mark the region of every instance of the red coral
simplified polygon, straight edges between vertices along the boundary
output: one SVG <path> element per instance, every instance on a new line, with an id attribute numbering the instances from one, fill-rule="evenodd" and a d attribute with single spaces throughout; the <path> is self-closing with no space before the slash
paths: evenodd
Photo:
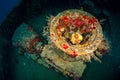
<path id="1" fill-rule="evenodd" d="M 76 28 L 82 28 L 85 23 L 84 22 L 84 21 L 78 18 L 76 18 L 76 23 L 75 24 Z"/>
<path id="2" fill-rule="evenodd" d="M 55 28 L 59 30 L 62 28 L 59 26 L 59 25 Z"/>
<path id="3" fill-rule="evenodd" d="M 70 18 L 70 22 L 74 27 L 75 23 L 75 20 L 71 19 Z"/>
<path id="4" fill-rule="evenodd" d="M 77 25 L 81 25 L 83 23 L 81 19 L 78 18 L 76 19 Z"/>
<path id="5" fill-rule="evenodd" d="M 57 25 L 62 26 L 66 27 L 68 25 L 67 21 L 66 21 L 62 18 L 59 19 L 59 24 Z"/>
<path id="6" fill-rule="evenodd" d="M 83 15 L 83 17 L 85 20 L 89 20 L 89 18 L 85 15 Z"/>
<path id="7" fill-rule="evenodd" d="M 69 20 L 67 16 L 63 16 L 62 20 L 63 19 L 67 24 Z"/>
<path id="8" fill-rule="evenodd" d="M 77 50 L 73 50 L 73 55 L 74 57 L 78 56 L 77 52 L 75 51 Z"/>
<path id="9" fill-rule="evenodd" d="M 93 17 L 90 19 L 89 19 L 88 23 L 91 24 L 93 24 L 98 21 Z"/>
<path id="10" fill-rule="evenodd" d="M 97 22 L 97 20 L 93 17 L 92 16 L 92 21 L 95 22 Z"/>
<path id="11" fill-rule="evenodd" d="M 63 47 L 65 50 L 69 48 L 69 46 L 65 44 L 63 44 Z"/>

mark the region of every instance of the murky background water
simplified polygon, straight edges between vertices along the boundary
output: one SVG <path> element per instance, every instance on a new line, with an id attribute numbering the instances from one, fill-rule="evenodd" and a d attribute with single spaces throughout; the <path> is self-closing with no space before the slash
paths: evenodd
<path id="1" fill-rule="evenodd" d="M 93 15 L 99 20 L 105 20 L 102 25 L 102 26 L 104 33 L 109 41 L 111 46 L 111 48 L 110 52 L 106 55 L 104 55 L 102 59 L 102 63 L 96 62 L 98 61 L 93 61 L 90 63 L 88 63 L 87 67 L 80 80 L 118 80 L 118 78 L 120 74 L 120 51 L 119 53 L 120 47 L 120 34 L 120 26 L 119 22 L 120 16 L 119 10 L 117 2 L 110 0 L 21 0 L 19 4 L 15 3 L 18 4 L 6 14 L 4 14 L 0 15 L 2 16 L 6 15 L 7 17 L 2 20 L 1 19 L 0 32 L 0 80 L 72 80 L 72 78 L 66 77 L 62 75 L 62 74 L 49 69 L 39 64 L 32 60 L 29 56 L 25 55 L 23 56 L 18 54 L 18 49 L 12 46 L 12 43 L 11 39 L 14 32 L 17 27 L 23 22 L 27 23 L 35 29 L 40 35 L 43 28 L 43 27 L 47 25 L 47 20 L 46 16 L 52 15 L 54 16 L 58 14 L 58 13 L 67 9 L 80 9 L 82 8 Z M 10 2 L 7 3 L 10 4 Z M 8 8 L 3 8 L 6 9 Z"/>

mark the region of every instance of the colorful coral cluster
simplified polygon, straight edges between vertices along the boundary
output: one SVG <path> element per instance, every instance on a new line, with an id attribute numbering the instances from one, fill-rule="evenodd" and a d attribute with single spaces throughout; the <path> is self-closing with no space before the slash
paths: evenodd
<path id="1" fill-rule="evenodd" d="M 100 54 L 103 53 L 107 52 L 108 48 L 108 44 L 104 49 L 99 47 L 103 46 L 102 45 L 106 45 L 107 43 L 106 41 L 105 44 L 101 41 L 105 40 L 102 31 L 102 29 L 98 21 L 95 17 L 88 13 L 80 10 L 67 10 L 60 13 L 56 16 L 51 19 L 48 26 L 50 27 L 50 37 L 53 42 L 57 47 L 67 54 L 73 57 L 76 57 L 77 59 L 78 60 L 84 57 L 89 58 L 93 58 L 92 57 L 96 59 L 97 58 L 94 54 L 94 50 L 95 51 L 99 50 Z M 88 59 L 89 61 L 91 60 L 89 59 Z M 87 57 L 86 56 L 87 54 Z M 88 57 L 89 56 L 91 57 Z"/>
<path id="2" fill-rule="evenodd" d="M 17 28 L 13 36 L 13 45 L 19 47 L 24 50 L 30 53 L 35 53 L 33 54 L 29 54 L 31 58 L 32 58 L 39 63 L 49 68 L 51 67 L 62 72 L 65 75 L 76 78 L 81 77 L 83 72 L 86 67 L 86 63 L 85 65 L 84 62 L 90 62 L 92 57 L 93 58 L 101 62 L 102 61 L 98 58 L 100 57 L 108 52 L 109 47 L 108 43 L 103 34 L 101 26 L 96 18 L 90 14 L 84 11 L 74 9 L 72 10 L 67 10 L 60 13 L 56 16 L 50 19 L 48 27 L 43 30 L 43 35 L 47 35 L 48 39 L 48 44 L 42 44 L 44 43 L 41 39 L 37 33 L 35 33 L 33 29 L 26 24 L 24 23 Z"/>
<path id="3" fill-rule="evenodd" d="M 90 17 L 86 15 L 81 15 L 80 13 L 78 17 L 71 18 L 73 17 L 70 16 L 74 14 L 71 13 L 70 15 L 66 15 L 61 17 L 60 19 L 59 17 L 58 26 L 57 24 L 56 29 L 60 30 L 58 31 L 63 31 L 63 27 L 66 28 L 68 27 L 69 28 L 73 31 L 74 31 L 74 32 L 78 30 L 82 33 L 84 32 L 87 33 L 88 33 L 92 30 L 97 28 L 93 25 L 98 21 L 93 17 Z"/>

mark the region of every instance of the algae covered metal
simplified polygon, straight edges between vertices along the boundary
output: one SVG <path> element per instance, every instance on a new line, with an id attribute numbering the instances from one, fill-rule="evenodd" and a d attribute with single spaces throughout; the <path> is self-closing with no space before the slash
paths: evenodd
<path id="1" fill-rule="evenodd" d="M 100 62 L 102 61 L 98 58 L 100 57 L 104 54 L 108 52 L 109 48 L 108 42 L 106 40 L 104 35 L 103 34 L 102 28 L 98 21 L 95 17 L 88 13 L 84 11 L 76 9 L 72 9 L 70 10 L 66 10 L 60 13 L 54 17 L 50 17 L 47 27 L 44 27 L 43 33 L 40 35 L 39 35 L 30 27 L 27 24 L 23 23 L 17 28 L 14 34 L 12 39 L 13 41 L 13 45 L 18 47 L 23 50 L 28 52 L 32 59 L 45 66 L 49 68 L 54 68 L 54 70 L 62 72 L 65 75 L 75 78 L 80 78 L 82 75 L 87 65 L 86 66 L 85 62 L 91 62 L 91 58 L 92 58 Z M 43 42 L 45 38 L 47 40 L 47 44 Z"/>

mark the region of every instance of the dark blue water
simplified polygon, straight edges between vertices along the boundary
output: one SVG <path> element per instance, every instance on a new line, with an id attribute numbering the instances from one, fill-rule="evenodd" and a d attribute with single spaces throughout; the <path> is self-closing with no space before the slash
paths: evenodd
<path id="1" fill-rule="evenodd" d="M 7 16 L 13 8 L 17 6 L 18 4 L 19 6 L 20 0 L 1 0 L 0 3 L 0 24 L 5 20 Z"/>
<path id="2" fill-rule="evenodd" d="M 41 26 L 46 26 L 47 24 L 46 16 L 51 15 L 57 15 L 58 13 L 67 9 L 80 9 L 81 7 L 86 11 L 90 13 L 95 16 L 98 20 L 105 19 L 107 20 L 103 22 L 102 26 L 104 33 L 106 36 L 110 44 L 111 48 L 108 54 L 104 55 L 102 59 L 102 63 L 95 61 L 88 63 L 87 67 L 80 80 L 119 80 L 120 70 L 120 51 L 119 53 L 120 47 L 120 34 L 120 26 L 119 22 L 120 16 L 120 10 L 118 9 L 119 5 L 118 2 L 111 0 L 73 0 L 45 0 L 21 0 L 21 2 L 18 6 L 18 0 L 13 0 L 9 1 L 7 0 L 3 0 L 0 4 L 0 24 L 1 22 L 0 31 L 0 80 L 72 80 L 72 78 L 66 77 L 61 74 L 54 71 L 46 68 L 42 65 L 38 64 L 30 58 L 26 56 L 23 56 L 19 55 L 16 48 L 12 46 L 12 40 L 11 42 L 12 35 L 13 35 L 16 28 L 23 22 L 25 22 L 30 25 L 33 26 L 36 31 L 36 32 L 40 33 L 42 30 L 38 27 Z M 42 23 L 39 22 L 40 19 L 42 19 Z"/>

